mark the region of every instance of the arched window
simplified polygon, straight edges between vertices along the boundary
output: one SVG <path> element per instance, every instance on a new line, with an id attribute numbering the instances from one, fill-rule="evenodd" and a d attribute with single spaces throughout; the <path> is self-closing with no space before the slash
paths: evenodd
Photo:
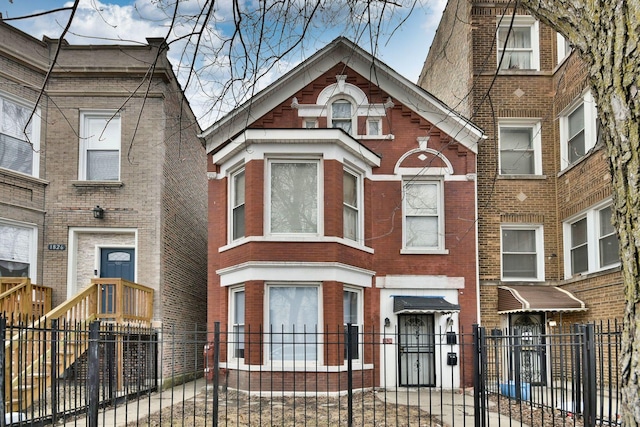
<path id="1" fill-rule="evenodd" d="M 333 128 L 340 128 L 351 134 L 352 132 L 352 105 L 349 101 L 342 99 L 332 102 L 331 109 L 331 124 Z"/>

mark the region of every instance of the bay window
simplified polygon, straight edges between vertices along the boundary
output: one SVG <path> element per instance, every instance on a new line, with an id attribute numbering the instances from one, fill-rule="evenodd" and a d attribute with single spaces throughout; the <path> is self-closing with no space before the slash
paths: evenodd
<path id="1" fill-rule="evenodd" d="M 0 277 L 28 277 L 34 280 L 35 274 L 37 236 L 36 228 L 31 226 L 23 225 L 11 222 L 0 222 Z"/>
<path id="2" fill-rule="evenodd" d="M 270 171 L 269 184 L 270 188 L 269 195 L 269 229 L 272 234 L 294 234 L 298 233 L 315 234 L 319 233 L 319 210 L 320 184 L 319 175 L 320 163 L 316 160 L 271 160 L 269 164 Z"/>
<path id="3" fill-rule="evenodd" d="M 352 240 L 358 240 L 360 237 L 360 224 L 361 220 L 359 187 L 360 189 L 360 177 L 344 169 L 343 174 L 343 237 Z"/>
<path id="4" fill-rule="evenodd" d="M 231 215 L 230 213 L 231 224 L 230 228 L 231 232 L 231 240 L 236 240 L 245 236 L 245 173 L 244 168 L 231 174 L 230 187 Z"/>
<path id="5" fill-rule="evenodd" d="M 272 285 L 268 287 L 269 339 L 269 350 L 270 360 L 275 362 L 308 361 L 316 361 L 318 357 L 318 342 L 317 335 L 319 323 L 319 286 L 303 285 Z"/>
<path id="6" fill-rule="evenodd" d="M 39 131 L 40 119 L 37 111 L 29 121 L 33 108 L 24 104 L 9 99 L 4 97 L 0 97 L 0 167 L 32 176 L 38 176 L 39 161 Z"/>

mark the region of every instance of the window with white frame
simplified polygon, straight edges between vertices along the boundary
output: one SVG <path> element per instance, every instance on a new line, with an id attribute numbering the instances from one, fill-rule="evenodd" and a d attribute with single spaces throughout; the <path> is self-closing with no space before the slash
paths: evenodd
<path id="1" fill-rule="evenodd" d="M 442 193 L 440 181 L 431 181 L 412 180 L 403 182 L 403 210 L 404 222 L 403 227 L 404 247 L 410 249 L 433 250 L 442 249 L 443 243 Z"/>
<path id="2" fill-rule="evenodd" d="M 81 114 L 81 128 L 79 172 L 79 179 L 90 181 L 118 181 L 120 177 L 121 124 L 120 117 L 110 112 L 86 112 Z"/>
<path id="3" fill-rule="evenodd" d="M 317 126 L 318 124 L 316 119 L 304 119 L 304 128 L 309 129 L 317 128 Z"/>
<path id="4" fill-rule="evenodd" d="M 539 123 L 535 123 L 509 120 L 503 120 L 499 123 L 500 171 L 501 175 L 542 175 L 541 158 L 541 144 L 540 127 Z"/>
<path id="5" fill-rule="evenodd" d="M 334 101 L 331 105 L 331 127 L 336 128 L 340 128 L 351 135 L 353 126 L 353 105 L 349 101 L 342 99 Z"/>
<path id="6" fill-rule="evenodd" d="M 36 227 L 9 222 L 0 221 L 0 277 L 24 277 L 35 278 L 36 262 L 37 232 Z"/>
<path id="7" fill-rule="evenodd" d="M 380 119 L 371 119 L 371 118 L 367 120 L 367 135 L 374 136 L 378 136 L 382 134 L 382 124 Z"/>
<path id="8" fill-rule="evenodd" d="M 33 107 L 4 97 L 0 97 L 0 167 L 33 176 L 38 176 L 39 160 L 39 132 L 40 120 L 38 111 L 30 118 Z"/>
<path id="9" fill-rule="evenodd" d="M 245 330 L 245 292 L 244 288 L 235 288 L 230 290 L 231 302 L 232 345 L 230 347 L 232 357 L 237 358 L 244 358 L 245 340 L 244 334 Z"/>
<path id="10" fill-rule="evenodd" d="M 497 50 L 499 69 L 504 70 L 539 70 L 539 54 L 538 23 L 533 17 L 527 16 L 515 16 L 512 23 L 510 18 L 502 18 L 498 21 L 497 36 Z"/>
<path id="11" fill-rule="evenodd" d="M 541 226 L 518 225 L 503 225 L 501 231 L 502 280 L 544 280 L 543 238 Z"/>
<path id="12" fill-rule="evenodd" d="M 316 285 L 270 285 L 268 289 L 269 337 L 269 350 L 270 360 L 276 362 L 317 361 L 319 341 L 317 335 L 320 317 L 319 293 L 321 288 Z"/>
<path id="13" fill-rule="evenodd" d="M 360 199 L 361 177 L 358 175 L 348 170 L 343 170 L 343 238 L 358 241 L 361 237 L 361 204 Z"/>
<path id="14" fill-rule="evenodd" d="M 351 325 L 351 354 L 352 360 L 360 359 L 360 343 L 359 336 L 362 329 L 362 290 L 345 286 L 343 292 L 343 307 L 345 334 L 349 333 L 348 325 Z M 347 344 L 349 341 L 348 335 L 345 338 L 345 354 L 344 356 L 347 360 L 348 353 Z"/>
<path id="15" fill-rule="evenodd" d="M 617 235 L 612 222 L 612 205 L 594 207 L 566 222 L 564 226 L 565 236 L 565 265 L 566 277 L 570 277 L 578 274 L 594 272 L 618 265 L 620 261 L 619 254 L 619 245 Z"/>
<path id="16" fill-rule="evenodd" d="M 579 100 L 571 105 L 560 117 L 561 157 L 562 168 L 567 167 L 576 163 L 581 159 L 596 145 L 597 139 L 597 126 L 596 122 L 597 114 L 596 107 L 590 91 L 587 91 Z"/>
<path id="17" fill-rule="evenodd" d="M 231 240 L 236 240 L 245 236 L 245 169 L 241 169 L 232 173 L 230 181 L 230 198 L 231 216 L 230 214 L 231 224 L 230 228 L 231 232 Z"/>
<path id="18" fill-rule="evenodd" d="M 559 33 L 557 33 L 557 63 L 559 64 L 563 60 L 571 53 L 572 49 L 571 44 L 570 46 L 569 40 Z"/>
<path id="19" fill-rule="evenodd" d="M 319 233 L 320 215 L 319 204 L 320 190 L 320 181 L 319 177 L 320 167 L 320 162 L 316 160 L 269 160 L 269 229 L 272 234 L 315 234 Z"/>

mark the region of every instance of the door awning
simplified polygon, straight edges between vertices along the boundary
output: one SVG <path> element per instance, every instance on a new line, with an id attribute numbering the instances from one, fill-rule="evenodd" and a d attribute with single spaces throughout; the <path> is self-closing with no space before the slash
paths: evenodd
<path id="1" fill-rule="evenodd" d="M 584 303 L 570 292 L 555 286 L 541 285 L 516 285 L 512 286 L 498 286 L 498 314 L 525 312 L 562 312 L 583 311 L 587 310 Z"/>
<path id="2" fill-rule="evenodd" d="M 394 296 L 393 306 L 395 314 L 416 313 L 430 313 L 443 312 L 447 313 L 459 311 L 460 307 L 459 305 L 450 303 L 441 296 Z"/>

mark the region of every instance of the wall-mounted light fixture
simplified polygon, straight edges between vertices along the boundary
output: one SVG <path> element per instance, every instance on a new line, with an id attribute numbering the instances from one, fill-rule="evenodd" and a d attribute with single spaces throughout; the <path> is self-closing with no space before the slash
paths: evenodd
<path id="1" fill-rule="evenodd" d="M 104 209 L 102 208 L 98 205 L 96 205 L 95 208 L 92 209 L 93 215 L 95 219 L 103 219 L 104 217 Z"/>
<path id="2" fill-rule="evenodd" d="M 384 326 L 386 327 L 390 327 L 390 320 L 387 316 L 384 320 Z"/>

